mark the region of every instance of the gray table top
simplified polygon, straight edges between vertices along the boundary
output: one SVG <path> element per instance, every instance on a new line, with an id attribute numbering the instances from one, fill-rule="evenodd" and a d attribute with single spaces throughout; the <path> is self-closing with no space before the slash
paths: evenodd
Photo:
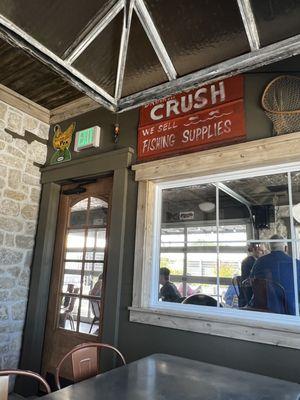
<path id="1" fill-rule="evenodd" d="M 294 383 L 236 370 L 164 354 L 155 354 L 111 371 L 71 386 L 43 397 L 46 400 L 126 400 L 246 400 L 300 400 L 300 385 Z"/>

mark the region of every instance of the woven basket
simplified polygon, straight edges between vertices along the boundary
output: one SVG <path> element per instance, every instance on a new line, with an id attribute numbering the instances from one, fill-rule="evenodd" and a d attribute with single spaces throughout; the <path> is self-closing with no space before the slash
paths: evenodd
<path id="1" fill-rule="evenodd" d="M 294 76 L 290 76 L 281 76 L 276 78 L 269 83 L 265 89 L 262 98 L 262 106 L 266 114 L 271 120 L 273 123 L 274 129 L 277 135 L 288 133 L 296 132 L 300 131 L 300 78 Z"/>

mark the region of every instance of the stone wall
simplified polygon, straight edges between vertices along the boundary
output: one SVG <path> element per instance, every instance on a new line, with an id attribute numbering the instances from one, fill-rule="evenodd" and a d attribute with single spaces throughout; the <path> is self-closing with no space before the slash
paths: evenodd
<path id="1" fill-rule="evenodd" d="M 48 125 L 0 101 L 0 368 L 14 368 L 18 366 L 26 308 L 30 274 L 30 269 L 33 252 L 41 187 L 39 166 L 46 162 L 47 148 L 46 144 L 39 142 L 39 138 L 47 140 L 49 129 Z M 25 130 L 34 134 L 37 138 L 29 144 L 26 140 Z M 12 135 L 6 132 L 5 127 L 16 134 Z"/>

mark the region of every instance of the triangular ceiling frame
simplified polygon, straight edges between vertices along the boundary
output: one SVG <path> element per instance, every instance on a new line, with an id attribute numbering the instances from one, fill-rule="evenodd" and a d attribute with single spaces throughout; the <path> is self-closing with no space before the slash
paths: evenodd
<path id="1" fill-rule="evenodd" d="M 265 47 L 260 47 L 260 40 L 250 0 L 236 0 L 239 8 L 251 51 L 246 54 L 225 61 L 218 64 L 178 78 L 175 68 L 152 18 L 143 0 L 118 0 L 117 2 L 111 1 L 111 6 L 103 17 L 98 21 L 90 21 L 80 34 L 66 51 L 62 57 L 58 56 L 5 17 L 0 14 L 0 37 L 14 46 L 19 47 L 51 68 L 78 89 L 109 110 L 116 112 L 122 112 L 151 102 L 184 90 L 190 89 L 196 86 L 233 75 L 295 55 L 300 54 L 300 34 Z M 137 15 L 167 76 L 170 81 L 125 97 L 121 98 L 125 70 L 129 37 L 133 11 Z M 123 10 L 123 23 L 116 77 L 115 92 L 113 96 L 73 67 L 73 63 L 114 19 Z"/>

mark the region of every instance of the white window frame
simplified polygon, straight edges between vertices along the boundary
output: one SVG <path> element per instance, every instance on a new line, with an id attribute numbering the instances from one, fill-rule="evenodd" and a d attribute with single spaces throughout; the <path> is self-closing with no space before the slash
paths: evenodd
<path id="1" fill-rule="evenodd" d="M 139 184 L 134 278 L 133 299 L 130 309 L 130 321 L 189 331 L 209 334 L 300 349 L 300 319 L 294 316 L 270 314 L 223 308 L 187 305 L 154 301 L 157 297 L 158 285 L 160 237 L 161 209 L 161 196 L 162 190 L 167 188 L 250 177 L 295 171 L 300 169 L 300 141 L 299 133 L 230 146 L 222 149 L 210 150 L 134 166 Z M 206 162 L 207 171 L 201 167 Z M 231 162 L 237 157 L 237 163 Z M 220 163 L 220 153 L 223 158 Z M 294 240 L 293 234 L 290 241 Z"/>

